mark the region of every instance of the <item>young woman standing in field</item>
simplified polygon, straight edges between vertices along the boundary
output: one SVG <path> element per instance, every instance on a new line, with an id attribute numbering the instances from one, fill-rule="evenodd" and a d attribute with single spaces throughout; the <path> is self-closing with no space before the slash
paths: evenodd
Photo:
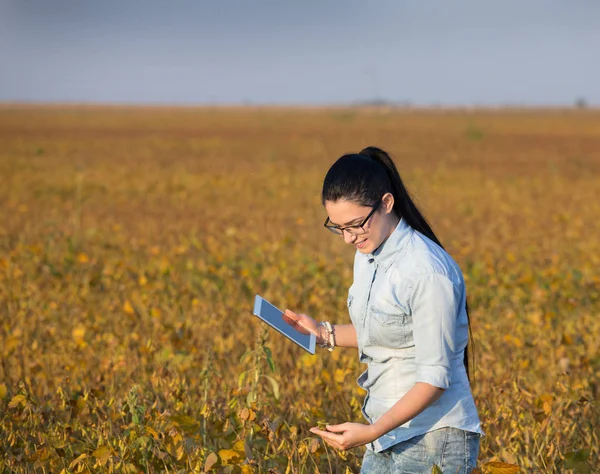
<path id="1" fill-rule="evenodd" d="M 321 198 L 328 214 L 325 227 L 356 247 L 353 283 L 349 290 L 348 306 L 352 324 L 332 325 L 328 322 L 318 323 L 309 316 L 286 310 L 285 319 L 300 331 L 315 333 L 321 346 L 332 350 L 334 346 L 358 348 L 360 362 L 367 363 L 367 369 L 358 379 L 358 385 L 367 391 L 362 411 L 369 424 L 348 422 L 310 430 L 333 447 L 344 450 L 363 445 L 367 446 L 361 473 L 431 473 L 435 463 L 445 473 L 469 473 L 476 465 L 481 429 L 468 378 L 467 347 L 469 329 L 464 278 L 458 266 L 445 250 L 411 199 L 392 160 L 385 151 L 370 146 L 357 154 L 344 155 L 335 162 L 325 177 Z"/>

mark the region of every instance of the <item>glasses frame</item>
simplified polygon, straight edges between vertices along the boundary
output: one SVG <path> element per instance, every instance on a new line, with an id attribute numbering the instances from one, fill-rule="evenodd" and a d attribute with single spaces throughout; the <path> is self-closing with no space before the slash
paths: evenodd
<path id="1" fill-rule="evenodd" d="M 344 231 L 348 232 L 349 235 L 354 236 L 361 235 L 367 232 L 364 227 L 380 206 L 383 200 L 380 200 L 372 209 L 362 222 L 360 224 L 348 226 L 344 226 L 328 225 L 331 223 L 328 216 L 324 224 L 325 228 L 336 235 L 343 236 Z M 357 229 L 360 228 L 362 232 L 351 232 L 349 229 L 353 228 Z"/>

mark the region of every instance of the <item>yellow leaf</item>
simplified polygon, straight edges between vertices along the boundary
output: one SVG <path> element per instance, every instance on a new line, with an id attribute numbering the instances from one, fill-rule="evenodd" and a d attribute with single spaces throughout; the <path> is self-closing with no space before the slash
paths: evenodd
<path id="1" fill-rule="evenodd" d="M 304 353 L 300 358 L 300 365 L 304 366 L 305 367 L 310 367 L 314 365 L 317 361 L 318 358 L 307 353 Z"/>
<path id="2" fill-rule="evenodd" d="M 210 471 L 210 470 L 218 461 L 218 457 L 215 452 L 211 452 L 207 457 L 205 461 L 204 470 L 206 472 Z"/>
<path id="3" fill-rule="evenodd" d="M 39 461 L 43 461 L 47 459 L 50 455 L 49 449 L 45 447 L 41 447 L 43 448 L 37 450 L 30 456 L 29 461 L 32 462 Z"/>
<path id="4" fill-rule="evenodd" d="M 135 312 L 135 311 L 130 301 L 128 300 L 126 300 L 123 306 L 123 310 L 128 314 L 134 314 Z"/>
<path id="5" fill-rule="evenodd" d="M 82 263 L 86 263 L 89 262 L 89 257 L 84 253 L 79 253 L 77 257 L 78 262 Z"/>
<path id="6" fill-rule="evenodd" d="M 233 465 L 237 464 L 241 462 L 243 458 L 239 453 L 233 450 L 229 449 L 223 449 L 218 452 L 219 458 L 220 458 L 223 465 Z"/>
<path id="7" fill-rule="evenodd" d="M 232 449 L 237 452 L 243 456 L 245 456 L 244 441 L 242 440 L 238 440 L 234 445 Z"/>
<path id="8" fill-rule="evenodd" d="M 70 463 L 69 468 L 70 469 L 72 469 L 85 459 L 87 458 L 87 454 L 85 453 L 83 453 Z"/>
<path id="9" fill-rule="evenodd" d="M 251 466 L 247 464 L 246 464 L 242 466 L 241 469 L 242 474 L 254 474 L 255 472 L 254 468 Z"/>
<path id="10" fill-rule="evenodd" d="M 346 374 L 344 370 L 337 368 L 339 369 L 335 369 L 334 376 L 334 378 L 335 382 L 339 383 L 343 383 L 345 379 Z"/>
<path id="11" fill-rule="evenodd" d="M 170 269 L 170 265 L 169 260 L 165 257 L 164 256 L 161 260 L 160 265 L 160 270 L 162 274 L 166 274 Z"/>
<path id="12" fill-rule="evenodd" d="M 80 345 L 84 342 L 85 331 L 85 327 L 79 325 L 72 330 L 72 336 L 75 342 Z"/>
<path id="13" fill-rule="evenodd" d="M 25 396 L 21 394 L 18 394 L 13 397 L 9 403 L 9 408 L 14 408 L 19 406 L 23 406 L 24 407 L 27 405 L 27 401 Z"/>
<path id="14" fill-rule="evenodd" d="M 21 341 L 20 336 L 19 334 L 15 334 L 7 338 L 7 339 L 4 346 L 4 351 L 5 355 L 7 355 L 20 345 Z"/>
<path id="15" fill-rule="evenodd" d="M 0 399 L 2 399 L 6 397 L 7 393 L 7 388 L 5 384 L 0 384 Z"/>
<path id="16" fill-rule="evenodd" d="M 111 451 L 109 447 L 105 446 L 101 446 L 93 452 L 93 456 L 97 459 L 99 464 L 102 465 L 106 464 L 106 463 L 110 457 L 111 453 Z"/>
<path id="17" fill-rule="evenodd" d="M 570 345 L 574 343 L 573 337 L 572 337 L 568 334 L 564 333 L 563 336 L 563 343 L 567 345 Z"/>
<path id="18" fill-rule="evenodd" d="M 512 474 L 517 473 L 521 470 L 517 465 L 500 462 L 488 462 L 483 466 L 492 474 Z"/>
<path id="19" fill-rule="evenodd" d="M 147 434 L 151 436 L 156 440 L 158 440 L 159 436 L 157 432 L 152 427 L 148 426 L 145 427 L 146 434 Z"/>
<path id="20" fill-rule="evenodd" d="M 528 319 L 534 324 L 537 325 L 542 324 L 542 314 L 541 310 L 538 309 L 531 312 L 527 314 Z"/>

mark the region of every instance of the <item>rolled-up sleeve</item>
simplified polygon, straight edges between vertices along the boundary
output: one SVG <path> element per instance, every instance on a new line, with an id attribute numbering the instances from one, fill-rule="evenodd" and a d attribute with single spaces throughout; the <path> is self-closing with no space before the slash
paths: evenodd
<path id="1" fill-rule="evenodd" d="M 444 275 L 433 273 L 418 278 L 414 283 L 409 301 L 412 313 L 415 350 L 416 374 L 416 382 L 424 382 L 443 389 L 449 388 L 452 376 L 451 368 L 456 344 L 455 336 L 458 316 L 458 307 L 460 300 L 460 288 Z"/>

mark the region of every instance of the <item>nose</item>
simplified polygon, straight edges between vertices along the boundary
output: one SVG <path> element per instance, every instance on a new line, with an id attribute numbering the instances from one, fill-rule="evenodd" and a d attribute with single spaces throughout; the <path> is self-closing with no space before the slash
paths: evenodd
<path id="1" fill-rule="evenodd" d="M 357 237 L 357 236 L 350 233 L 344 230 L 343 233 L 343 237 L 346 244 L 353 244 L 355 241 Z"/>

